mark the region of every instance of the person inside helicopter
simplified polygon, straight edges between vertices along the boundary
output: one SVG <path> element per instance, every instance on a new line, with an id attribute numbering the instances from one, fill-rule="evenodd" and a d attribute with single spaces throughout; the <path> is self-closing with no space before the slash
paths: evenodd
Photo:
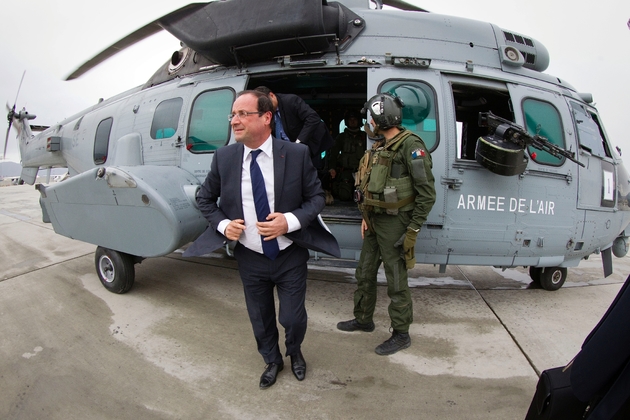
<path id="1" fill-rule="evenodd" d="M 345 113 L 344 119 L 345 127 L 344 131 L 337 136 L 334 144 L 330 151 L 328 166 L 331 182 L 332 196 L 343 201 L 352 201 L 353 195 L 355 180 L 355 173 L 358 169 L 359 163 L 367 147 L 367 142 L 366 133 L 361 130 L 362 118 L 358 111 L 350 110 Z"/>

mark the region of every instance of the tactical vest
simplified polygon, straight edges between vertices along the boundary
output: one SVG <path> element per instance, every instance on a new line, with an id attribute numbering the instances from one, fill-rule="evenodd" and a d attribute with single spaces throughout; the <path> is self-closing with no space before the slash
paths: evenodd
<path id="1" fill-rule="evenodd" d="M 365 150 L 365 138 L 362 131 L 358 133 L 342 133 L 345 137 L 339 155 L 336 166 L 341 167 L 345 170 L 350 170 L 354 172 L 358 166 L 361 158 L 362 158 L 362 151 Z"/>
<path id="2" fill-rule="evenodd" d="M 413 180 L 409 174 L 401 177 L 403 170 L 402 165 L 392 163 L 403 141 L 412 133 L 408 131 L 394 141 L 366 152 L 361 161 L 356 182 L 356 186 L 360 196 L 359 207 L 362 213 L 385 213 L 394 215 L 401 211 L 414 210 L 415 192 L 413 186 Z"/>

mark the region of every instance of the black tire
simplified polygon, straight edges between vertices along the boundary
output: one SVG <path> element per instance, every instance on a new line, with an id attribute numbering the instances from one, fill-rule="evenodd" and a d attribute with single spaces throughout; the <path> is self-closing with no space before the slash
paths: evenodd
<path id="1" fill-rule="evenodd" d="M 132 288 L 135 279 L 134 260 L 133 256 L 106 248 L 98 246 L 95 253 L 95 266 L 97 274 L 103 286 L 112 293 L 121 294 L 128 292 Z"/>
<path id="2" fill-rule="evenodd" d="M 555 291 L 561 288 L 565 281 L 567 277 L 567 268 L 561 267 L 543 267 L 540 276 L 540 284 L 543 289 L 550 291 Z"/>
<path id="3" fill-rule="evenodd" d="M 541 274 L 542 272 L 542 267 L 536 267 L 530 266 L 529 269 L 529 274 L 533 282 L 539 285 L 540 285 Z"/>

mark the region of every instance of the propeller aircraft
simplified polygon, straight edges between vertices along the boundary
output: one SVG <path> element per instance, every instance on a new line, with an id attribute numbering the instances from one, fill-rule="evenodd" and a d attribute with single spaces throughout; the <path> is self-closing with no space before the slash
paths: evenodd
<path id="1" fill-rule="evenodd" d="M 75 79 L 126 47 L 165 29 L 180 40 L 182 46 L 146 83 L 98 103 L 36 134 L 28 122 L 36 116 L 7 106 L 9 125 L 17 130 L 25 183 L 34 184 L 39 170 L 65 166 L 70 174 L 64 182 L 37 185 L 44 220 L 59 234 L 96 245 L 95 269 L 103 285 L 111 292 L 125 293 L 134 285 L 134 265 L 146 258 L 164 256 L 192 242 L 208 225 L 196 206 L 195 194 L 208 173 L 215 150 L 234 141 L 227 118 L 237 92 L 265 85 L 275 92 L 298 94 L 317 112 L 335 137 L 346 110 L 359 110 L 371 95 L 388 92 L 403 100 L 403 125 L 421 136 L 432 154 L 438 199 L 417 239 L 416 262 L 436 265 L 442 273 L 448 264 L 528 268 L 532 280 L 547 290 L 558 290 L 566 280 L 567 270 L 593 254 L 602 254 L 604 276 L 612 273 L 612 254 L 623 258 L 628 250 L 630 176 L 612 147 L 590 94 L 581 93 L 564 80 L 545 73 L 550 59 L 547 49 L 537 40 L 490 23 L 435 14 L 400 0 L 376 0 L 373 9 L 369 0 L 224 0 L 190 4 L 151 22 L 94 57 L 67 77 Z M 345 259 L 357 260 L 361 249 L 360 215 L 354 203 L 334 202 L 321 215 L 338 240 Z"/>

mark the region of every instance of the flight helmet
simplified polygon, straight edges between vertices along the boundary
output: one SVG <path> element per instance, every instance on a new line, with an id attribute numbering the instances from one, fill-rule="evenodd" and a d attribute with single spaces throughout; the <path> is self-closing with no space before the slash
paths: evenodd
<path id="1" fill-rule="evenodd" d="M 402 121 L 402 109 L 404 104 L 398 96 L 394 96 L 388 93 L 380 93 L 375 95 L 365 103 L 364 108 L 361 110 L 362 114 L 369 114 L 367 117 L 368 121 L 372 118 L 378 129 L 384 130 L 401 125 Z"/>

